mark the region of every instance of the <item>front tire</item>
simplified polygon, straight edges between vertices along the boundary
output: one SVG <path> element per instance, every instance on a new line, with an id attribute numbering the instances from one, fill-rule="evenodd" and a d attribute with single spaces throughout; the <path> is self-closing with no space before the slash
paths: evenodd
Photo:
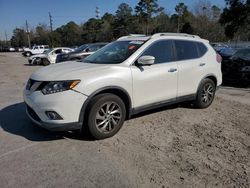
<path id="1" fill-rule="evenodd" d="M 90 104 L 88 110 L 89 111 L 87 121 L 90 134 L 96 139 L 102 139 L 111 137 L 115 135 L 121 128 L 125 120 L 126 114 L 126 110 L 125 105 L 121 98 L 113 94 L 101 94 L 97 96 L 90 102 Z"/>
<path id="2" fill-rule="evenodd" d="M 26 52 L 26 56 L 29 57 L 32 55 L 31 52 Z"/>
<path id="3" fill-rule="evenodd" d="M 34 60 L 34 63 L 37 65 L 41 65 L 42 63 L 42 59 L 40 58 L 38 58 Z"/>
<path id="4" fill-rule="evenodd" d="M 47 60 L 49 59 L 43 59 L 43 65 L 45 66 L 47 66 L 51 63 Z"/>
<path id="5" fill-rule="evenodd" d="M 202 80 L 198 89 L 198 90 L 195 102 L 194 103 L 195 107 L 202 109 L 205 108 L 209 107 L 212 103 L 215 95 L 216 89 L 214 81 L 208 78 L 207 78 L 203 80 Z"/>

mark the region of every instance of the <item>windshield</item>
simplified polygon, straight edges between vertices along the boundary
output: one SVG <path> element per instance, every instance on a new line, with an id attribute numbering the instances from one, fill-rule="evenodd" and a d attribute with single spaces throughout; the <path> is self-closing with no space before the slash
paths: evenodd
<path id="1" fill-rule="evenodd" d="M 83 44 L 85 45 L 82 45 L 73 52 L 80 53 L 81 52 L 89 46 L 87 44 Z"/>
<path id="2" fill-rule="evenodd" d="M 46 51 L 45 49 L 43 53 L 46 54 L 50 53 L 53 49 L 46 49 Z"/>
<path id="3" fill-rule="evenodd" d="M 138 41 L 116 41 L 109 44 L 99 50 L 93 54 L 89 56 L 83 60 L 84 62 L 100 64 L 116 64 L 121 63 L 125 60 L 131 55 L 145 43 L 145 41 L 141 40 L 142 41 L 136 40 Z"/>

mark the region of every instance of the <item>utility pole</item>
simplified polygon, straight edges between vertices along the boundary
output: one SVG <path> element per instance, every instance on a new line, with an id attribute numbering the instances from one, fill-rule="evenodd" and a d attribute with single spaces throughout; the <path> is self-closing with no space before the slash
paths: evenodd
<path id="1" fill-rule="evenodd" d="M 96 18 L 99 19 L 100 17 L 100 10 L 98 6 L 96 8 L 96 12 L 95 10 L 96 14 Z"/>
<path id="2" fill-rule="evenodd" d="M 31 48 L 30 38 L 30 34 L 29 36 L 30 32 L 28 27 L 28 23 L 26 19 L 26 30 L 28 41 L 29 48 Z"/>
<path id="3" fill-rule="evenodd" d="M 7 32 L 5 30 L 5 40 L 7 44 Z"/>
<path id="4" fill-rule="evenodd" d="M 7 32 L 5 30 L 5 44 L 7 48 L 8 44 L 7 39 L 8 41 L 7 36 Z"/>
<path id="5" fill-rule="evenodd" d="M 50 29 L 51 33 L 53 31 L 52 22 L 53 21 L 52 18 L 51 13 L 49 11 L 49 15 Z"/>
<path id="6" fill-rule="evenodd" d="M 53 30 L 52 21 L 53 21 L 52 18 L 51 14 L 49 11 L 49 15 L 50 29 L 50 34 L 49 36 L 50 44 L 49 44 L 52 48 L 53 46 L 53 38 L 51 34 Z"/>
<path id="7" fill-rule="evenodd" d="M 180 33 L 180 15 L 178 15 L 178 20 L 177 33 Z"/>

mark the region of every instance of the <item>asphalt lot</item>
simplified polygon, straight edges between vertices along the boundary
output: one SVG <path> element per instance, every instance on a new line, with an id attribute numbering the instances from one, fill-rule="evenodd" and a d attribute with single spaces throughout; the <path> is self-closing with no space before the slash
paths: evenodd
<path id="1" fill-rule="evenodd" d="M 22 98 L 22 91 L 30 73 L 42 67 L 26 65 L 27 60 L 18 53 L 0 53 L 0 179 L 0 187 L 84 187 L 221 187 L 250 187 L 250 88 L 223 87 L 219 90 L 212 106 L 207 109 L 201 110 L 193 109 L 184 105 L 176 105 L 146 113 L 126 122 L 123 127 L 117 135 L 109 139 L 98 141 L 93 141 L 87 136 L 82 136 L 76 133 L 52 133 L 36 126 L 28 119 L 25 113 L 25 108 Z"/>

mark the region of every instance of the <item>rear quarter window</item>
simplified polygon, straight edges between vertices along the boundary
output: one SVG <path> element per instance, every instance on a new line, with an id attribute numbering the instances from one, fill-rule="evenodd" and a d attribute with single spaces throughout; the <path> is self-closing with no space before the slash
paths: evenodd
<path id="1" fill-rule="evenodd" d="M 176 55 L 176 59 L 180 61 L 181 60 L 187 60 L 192 59 L 199 58 L 199 54 L 198 49 L 196 43 L 197 42 L 181 40 L 176 40 L 174 41 L 175 45 Z"/>
<path id="2" fill-rule="evenodd" d="M 205 54 L 208 50 L 206 46 L 202 43 L 200 42 L 196 42 L 198 49 L 199 53 L 199 57 L 202 57 L 204 54 L 205 56 Z"/>

